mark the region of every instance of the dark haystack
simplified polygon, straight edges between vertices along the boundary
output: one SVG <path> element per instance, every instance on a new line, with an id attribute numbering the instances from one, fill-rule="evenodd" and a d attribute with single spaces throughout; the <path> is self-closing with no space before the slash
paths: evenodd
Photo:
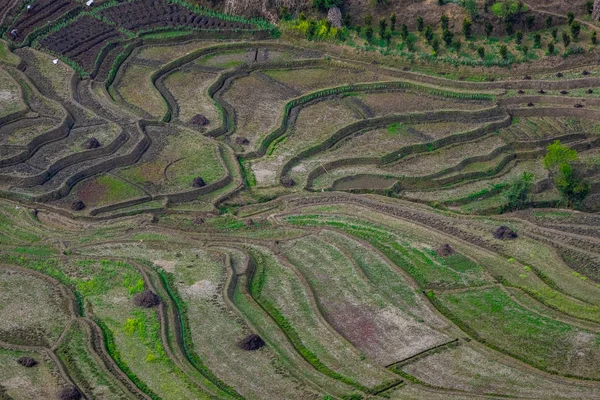
<path id="1" fill-rule="evenodd" d="M 560 72 L 556 74 L 556 77 L 561 78 L 563 77 L 563 73 L 560 73 Z"/>
<path id="2" fill-rule="evenodd" d="M 204 116 L 200 114 L 196 114 L 191 120 L 191 123 L 198 126 L 204 126 L 208 124 L 209 122 L 209 120 Z"/>
<path id="3" fill-rule="evenodd" d="M 565 95 L 569 93 L 569 92 L 564 90 L 560 92 L 560 94 Z"/>
<path id="4" fill-rule="evenodd" d="M 77 388 L 73 386 L 69 386 L 64 388 L 58 393 L 57 398 L 60 400 L 77 400 L 82 399 L 83 396 Z"/>
<path id="5" fill-rule="evenodd" d="M 146 290 L 142 292 L 135 295 L 133 299 L 135 305 L 140 307 L 147 308 L 152 308 L 158 306 L 160 303 L 160 299 L 158 295 L 149 290 Z"/>
<path id="6" fill-rule="evenodd" d="M 247 138 L 243 137 L 236 137 L 235 139 L 235 143 L 239 145 L 246 145 L 250 144 L 250 142 Z"/>
<path id="7" fill-rule="evenodd" d="M 541 89 L 537 92 L 540 94 L 544 94 L 547 92 L 545 91 L 542 89 Z"/>
<path id="8" fill-rule="evenodd" d="M 196 188 L 200 188 L 206 186 L 206 184 L 202 177 L 195 177 L 192 182 L 192 186 Z"/>
<path id="9" fill-rule="evenodd" d="M 530 103 L 527 104 L 528 107 L 533 107 L 534 105 L 534 104 L 530 102 Z"/>
<path id="10" fill-rule="evenodd" d="M 593 94 L 594 93 L 593 89 L 588 89 L 587 92 L 587 94 Z"/>
<path id="11" fill-rule="evenodd" d="M 196 225 L 200 225 L 204 223 L 204 219 L 201 217 L 197 217 L 193 220 L 193 224 Z"/>
<path id="12" fill-rule="evenodd" d="M 75 211 L 80 211 L 82 210 L 86 207 L 84 202 L 80 200 L 75 200 L 71 205 L 71 209 Z"/>
<path id="13" fill-rule="evenodd" d="M 586 70 L 583 70 L 582 73 L 582 75 L 586 76 L 590 74 L 591 73 Z"/>
<path id="14" fill-rule="evenodd" d="M 501 240 L 511 240 L 517 238 L 518 236 L 513 230 L 508 227 L 504 226 L 500 226 L 494 233 L 494 238 Z"/>
<path id="15" fill-rule="evenodd" d="M 456 252 L 449 244 L 445 244 L 436 249 L 436 252 L 437 254 L 442 257 L 447 257 L 456 254 Z"/>
<path id="16" fill-rule="evenodd" d="M 23 366 L 29 368 L 36 366 L 38 363 L 34 358 L 23 356 L 17 360 L 18 363 Z"/>
<path id="17" fill-rule="evenodd" d="M 265 343 L 263 339 L 259 336 L 255 334 L 251 334 L 239 342 L 239 346 L 243 349 L 249 351 L 254 351 L 259 349 L 265 346 Z"/>
<path id="18" fill-rule="evenodd" d="M 404 71 L 410 71 L 410 67 L 406 66 L 401 69 Z"/>
<path id="19" fill-rule="evenodd" d="M 584 106 L 582 104 L 578 103 L 573 106 L 576 108 L 583 108 Z"/>
<path id="20" fill-rule="evenodd" d="M 518 94 L 524 94 L 526 93 L 522 90 L 518 90 Z"/>
<path id="21" fill-rule="evenodd" d="M 291 177 L 285 176 L 280 179 L 281 184 L 285 187 L 293 187 L 295 184 L 295 182 Z"/>
<path id="22" fill-rule="evenodd" d="M 463 76 L 459 76 L 458 79 L 460 81 L 464 81 L 466 78 Z"/>
<path id="23" fill-rule="evenodd" d="M 254 225 L 254 221 L 251 219 L 246 219 L 248 220 L 244 220 L 244 225 L 248 227 L 252 226 Z"/>
<path id="24" fill-rule="evenodd" d="M 493 82 L 495 81 L 495 77 L 487 77 L 487 81 L 489 82 Z"/>
<path id="25" fill-rule="evenodd" d="M 523 79 L 526 80 L 531 80 L 532 79 L 531 76 L 527 75 L 525 75 Z"/>
<path id="26" fill-rule="evenodd" d="M 101 147 L 101 145 L 99 141 L 94 137 L 90 137 L 85 143 L 84 141 L 83 148 L 86 149 L 93 149 Z"/>

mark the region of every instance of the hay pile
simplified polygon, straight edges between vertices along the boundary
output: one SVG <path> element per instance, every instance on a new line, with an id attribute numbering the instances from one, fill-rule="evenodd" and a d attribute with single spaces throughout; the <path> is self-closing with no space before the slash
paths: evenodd
<path id="1" fill-rule="evenodd" d="M 133 299 L 135 305 L 139 307 L 148 308 L 152 308 L 158 306 L 160 303 L 160 297 L 150 290 L 146 290 L 142 292 L 135 295 Z"/>
<path id="2" fill-rule="evenodd" d="M 204 116 L 200 114 L 196 114 L 191 120 L 191 122 L 193 125 L 200 126 L 204 126 L 208 124 L 209 124 L 209 120 Z"/>
<path id="3" fill-rule="evenodd" d="M 290 177 L 286 176 L 282 176 L 280 180 L 281 184 L 285 187 L 292 187 L 295 185 L 295 181 Z"/>
<path id="4" fill-rule="evenodd" d="M 250 142 L 247 138 L 243 137 L 236 137 L 235 139 L 235 143 L 239 145 L 249 145 L 250 143 Z"/>
<path id="5" fill-rule="evenodd" d="M 200 225 L 204 223 L 204 219 L 201 217 L 200 216 L 196 217 L 193 221 L 193 224 L 196 225 Z"/>
<path id="6" fill-rule="evenodd" d="M 82 399 L 83 396 L 77 388 L 73 386 L 69 386 L 64 388 L 58 393 L 57 398 L 60 400 L 77 400 Z"/>
<path id="7" fill-rule="evenodd" d="M 192 182 L 192 186 L 196 188 L 200 188 L 206 186 L 206 184 L 202 177 L 195 177 Z"/>
<path id="8" fill-rule="evenodd" d="M 499 226 L 501 227 L 497 228 L 493 235 L 494 235 L 494 238 L 501 240 L 510 240 L 515 239 L 518 237 L 517 233 L 508 227 L 504 226 Z"/>
<path id="9" fill-rule="evenodd" d="M 255 351 L 265 346 L 265 342 L 264 341 L 260 336 L 255 334 L 251 334 L 239 342 L 239 346 L 244 350 L 251 351 Z"/>
<path id="10" fill-rule="evenodd" d="M 101 145 L 99 141 L 95 137 L 91 137 L 91 138 L 84 142 L 83 147 L 85 149 L 93 149 L 101 147 Z"/>
<path id="11" fill-rule="evenodd" d="M 24 356 L 20 358 L 17 361 L 19 364 L 27 368 L 30 368 L 35 366 L 39 363 L 34 359 L 30 357 Z"/>
<path id="12" fill-rule="evenodd" d="M 445 244 L 436 249 L 436 252 L 437 254 L 442 257 L 447 257 L 456 254 L 456 252 L 449 244 Z"/>
<path id="13" fill-rule="evenodd" d="M 82 210 L 86 207 L 84 202 L 80 200 L 75 200 L 71 205 L 71 209 L 75 211 L 80 211 Z"/>

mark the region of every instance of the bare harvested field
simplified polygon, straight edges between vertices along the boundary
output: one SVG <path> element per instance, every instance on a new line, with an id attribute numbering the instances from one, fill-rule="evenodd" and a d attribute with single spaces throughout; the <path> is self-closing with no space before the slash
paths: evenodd
<path id="1" fill-rule="evenodd" d="M 5 1 L 0 2 L 0 399 L 205 400 L 532 399 L 600 399 L 600 102 L 596 12 L 579 0 L 571 5 L 536 1 L 462 2 L 339 2 L 341 16 L 327 1 L 226 2 L 174 0 L 80 1 Z"/>

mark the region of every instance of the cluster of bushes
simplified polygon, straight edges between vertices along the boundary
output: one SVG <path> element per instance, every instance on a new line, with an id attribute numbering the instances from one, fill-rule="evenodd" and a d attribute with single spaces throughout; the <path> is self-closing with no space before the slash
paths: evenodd
<path id="1" fill-rule="evenodd" d="M 549 171 L 555 186 L 559 190 L 566 205 L 572 207 L 578 207 L 590 192 L 591 185 L 582 178 L 581 167 L 578 163 L 578 154 L 576 150 L 572 149 L 557 140 L 547 147 L 547 153 L 544 159 L 544 165 Z"/>
<path id="2" fill-rule="evenodd" d="M 323 40 L 336 41 L 345 39 L 347 32 L 345 28 L 336 28 L 332 26 L 331 22 L 326 19 L 317 20 L 309 19 L 302 12 L 298 19 L 287 23 L 287 25 L 291 31 L 296 32 L 303 36 L 309 40 Z"/>

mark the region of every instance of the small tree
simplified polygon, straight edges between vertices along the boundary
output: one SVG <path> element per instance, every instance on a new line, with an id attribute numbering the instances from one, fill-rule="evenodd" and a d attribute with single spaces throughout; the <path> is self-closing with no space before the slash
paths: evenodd
<path id="1" fill-rule="evenodd" d="M 574 21 L 570 26 L 570 29 L 573 40 L 577 41 L 581 31 L 581 25 L 578 21 Z"/>
<path id="2" fill-rule="evenodd" d="M 522 42 L 523 36 L 523 32 L 520 30 L 519 29 L 516 33 L 515 38 L 517 45 L 520 45 Z"/>
<path id="3" fill-rule="evenodd" d="M 593 31 L 591 35 L 591 43 L 594 45 L 598 44 L 597 43 L 597 32 L 595 31 Z"/>
<path id="4" fill-rule="evenodd" d="M 534 46 L 539 48 L 540 46 L 541 48 L 541 35 L 540 33 L 536 33 L 535 35 L 534 33 Z"/>
<path id="5" fill-rule="evenodd" d="M 437 55 L 438 52 L 440 47 L 440 41 L 438 38 L 434 38 L 431 42 L 431 46 L 434 52 L 434 55 Z"/>
<path id="6" fill-rule="evenodd" d="M 462 43 L 460 39 L 459 40 L 458 38 L 453 41 L 453 47 L 458 55 L 462 47 Z"/>
<path id="7" fill-rule="evenodd" d="M 417 24 L 417 30 L 420 32 L 422 32 L 424 28 L 424 20 L 422 16 L 418 16 L 416 20 Z"/>
<path id="8" fill-rule="evenodd" d="M 554 44 L 553 42 L 549 42 L 548 45 L 548 54 L 550 55 L 554 54 L 555 48 Z"/>
<path id="9" fill-rule="evenodd" d="M 454 35 L 450 30 L 446 29 L 445 29 L 442 34 L 442 37 L 447 47 L 450 46 L 451 46 L 454 36 Z"/>
<path id="10" fill-rule="evenodd" d="M 428 44 L 431 44 L 432 39 L 433 41 L 434 34 L 433 29 L 430 24 L 425 27 L 424 34 L 424 36 Z"/>
<path id="11" fill-rule="evenodd" d="M 391 29 L 387 29 L 382 37 L 383 41 L 384 39 L 386 43 L 387 48 L 388 47 L 391 45 L 392 33 Z"/>
<path id="12" fill-rule="evenodd" d="M 499 52 L 502 59 L 507 59 L 508 55 L 508 50 L 506 45 L 501 45 L 499 49 Z"/>
<path id="13" fill-rule="evenodd" d="M 489 21 L 485 21 L 484 30 L 485 28 L 486 37 L 488 37 L 488 39 L 493 31 L 494 27 Z"/>
<path id="14" fill-rule="evenodd" d="M 401 30 L 400 34 L 403 40 L 406 41 L 407 37 L 408 39 L 409 33 L 408 28 L 406 24 L 404 24 L 401 26 Z"/>
<path id="15" fill-rule="evenodd" d="M 480 46 L 477 50 L 478 53 L 481 59 L 484 59 L 485 57 L 485 48 L 482 46 Z"/>
<path id="16" fill-rule="evenodd" d="M 506 21 L 505 22 L 505 31 L 507 34 L 508 35 L 512 35 L 513 31 L 513 24 L 512 20 L 508 20 Z"/>
<path id="17" fill-rule="evenodd" d="M 443 6 L 445 4 L 445 0 L 438 0 L 438 5 Z"/>
<path id="18" fill-rule="evenodd" d="M 574 21 L 575 16 L 574 16 L 573 12 L 568 12 L 567 16 L 568 24 L 571 25 Z"/>
<path id="19" fill-rule="evenodd" d="M 533 186 L 534 175 L 526 171 L 511 183 L 509 188 L 506 192 L 504 196 L 507 203 L 505 207 L 505 211 L 512 211 L 526 208 L 530 205 L 531 201 Z"/>
<path id="20" fill-rule="evenodd" d="M 554 41 L 558 40 L 557 39 L 558 32 L 558 28 L 554 27 L 556 28 L 552 28 L 551 33 L 551 35 Z"/>
<path id="21" fill-rule="evenodd" d="M 535 23 L 535 16 L 533 15 L 528 15 L 525 20 L 526 24 L 528 30 L 530 30 L 534 27 Z"/>
<path id="22" fill-rule="evenodd" d="M 587 0 L 585 4 L 586 12 L 589 15 L 591 15 L 593 12 L 594 1 L 592 0 Z"/>
<path id="23" fill-rule="evenodd" d="M 578 159 L 578 155 L 577 151 L 567 146 L 562 144 L 559 140 L 556 140 L 551 144 L 546 147 L 547 152 L 544 158 L 544 167 L 549 170 L 553 169 L 564 163 L 570 163 Z"/>
<path id="24" fill-rule="evenodd" d="M 367 26 L 367 28 L 365 30 L 365 36 L 368 42 L 372 42 L 371 41 L 373 37 L 374 31 L 372 27 L 373 26 Z"/>
<path id="25" fill-rule="evenodd" d="M 387 28 L 387 23 L 386 19 L 381 18 L 379 22 L 379 34 L 382 39 L 385 36 L 385 32 Z"/>
<path id="26" fill-rule="evenodd" d="M 390 17 L 390 28 L 392 32 L 395 32 L 396 28 L 397 18 L 395 13 L 392 13 Z"/>
<path id="27" fill-rule="evenodd" d="M 449 27 L 449 19 L 447 15 L 443 14 L 440 18 L 440 23 L 442 30 L 447 30 Z"/>
<path id="28" fill-rule="evenodd" d="M 372 22 L 373 18 L 372 15 L 369 14 L 364 17 L 364 22 L 366 26 L 372 26 Z"/>
<path id="29" fill-rule="evenodd" d="M 472 33 L 472 23 L 470 19 L 469 18 L 465 18 L 463 21 L 462 27 L 462 31 L 466 39 L 468 39 L 471 37 Z"/>
<path id="30" fill-rule="evenodd" d="M 523 52 L 524 56 L 527 56 L 529 49 L 527 45 L 523 45 L 522 47 L 521 45 L 521 51 Z"/>
<path id="31" fill-rule="evenodd" d="M 571 41 L 571 36 L 565 31 L 563 31 L 562 36 L 562 40 L 565 47 L 568 47 Z"/>
<path id="32" fill-rule="evenodd" d="M 548 28 L 549 30 L 550 26 L 551 28 L 553 24 L 553 20 L 552 16 L 548 16 L 545 21 L 546 28 Z"/>

